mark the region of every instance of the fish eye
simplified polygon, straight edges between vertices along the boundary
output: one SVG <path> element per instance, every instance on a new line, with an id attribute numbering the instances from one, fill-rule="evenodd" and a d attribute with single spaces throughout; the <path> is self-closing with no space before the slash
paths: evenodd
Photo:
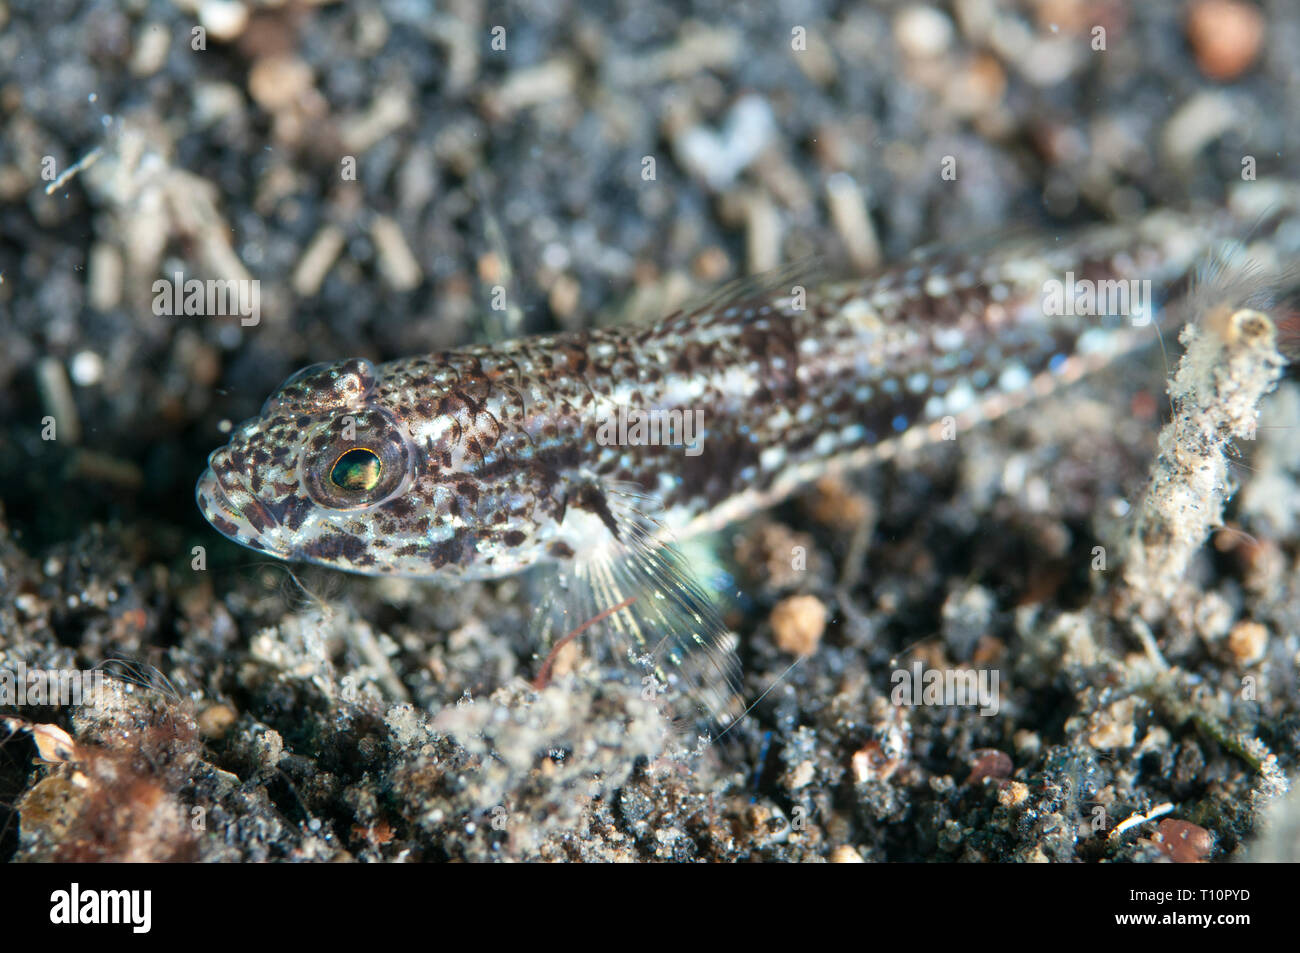
<path id="1" fill-rule="evenodd" d="M 314 503 L 331 510 L 360 510 L 379 505 L 405 490 L 415 476 L 417 457 L 405 428 L 397 423 L 388 412 L 378 408 L 367 408 L 321 421 L 304 435 L 298 470 L 301 486 Z"/>
<path id="2" fill-rule="evenodd" d="M 372 490 L 379 484 L 383 468 L 381 459 L 374 451 L 367 448 L 354 448 L 343 453 L 335 462 L 330 471 L 330 480 L 333 485 L 343 490 L 353 492 L 364 492 Z"/>

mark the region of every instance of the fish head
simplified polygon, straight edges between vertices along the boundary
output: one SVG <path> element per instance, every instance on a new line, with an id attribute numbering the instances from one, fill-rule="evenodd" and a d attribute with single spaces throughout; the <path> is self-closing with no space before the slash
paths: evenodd
<path id="1" fill-rule="evenodd" d="M 397 370 L 387 374 L 361 358 L 309 366 L 288 379 L 265 403 L 259 415 L 235 428 L 227 445 L 212 453 L 195 489 L 198 507 L 217 530 L 239 544 L 285 560 L 309 562 L 358 573 L 495 579 L 548 557 L 541 528 L 554 525 L 553 474 L 528 456 L 528 436 L 503 424 L 505 413 L 491 414 L 453 385 L 440 385 L 436 374 L 418 389 Z"/>
<path id="2" fill-rule="evenodd" d="M 213 452 L 196 488 L 196 500 L 205 517 L 222 534 L 243 545 L 285 559 L 310 561 L 364 572 L 391 541 L 382 537 L 385 509 L 404 498 L 416 475 L 419 458 L 407 427 L 395 414 L 377 402 L 374 365 L 359 358 L 306 367 L 287 380 L 264 404 L 259 415 L 235 428 L 227 445 Z"/>

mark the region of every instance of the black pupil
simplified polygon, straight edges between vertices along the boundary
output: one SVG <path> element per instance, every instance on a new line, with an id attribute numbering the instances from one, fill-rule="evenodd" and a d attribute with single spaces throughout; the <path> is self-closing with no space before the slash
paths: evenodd
<path id="1" fill-rule="evenodd" d="M 381 461 L 375 453 L 367 449 L 353 449 L 343 454 L 336 462 L 331 471 L 330 478 L 333 484 L 342 489 L 350 491 L 362 491 L 372 489 L 379 481 L 381 469 Z"/>

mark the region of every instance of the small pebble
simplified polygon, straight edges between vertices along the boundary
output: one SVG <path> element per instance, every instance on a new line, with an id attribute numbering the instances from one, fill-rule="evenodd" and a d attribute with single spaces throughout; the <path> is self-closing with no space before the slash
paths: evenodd
<path id="1" fill-rule="evenodd" d="M 1263 15 L 1255 5 L 1235 0 L 1200 0 L 1190 8 L 1187 23 L 1187 35 L 1192 46 L 1198 67 L 1209 78 L 1222 81 L 1232 80 L 1247 70 L 1255 60 L 1261 48 L 1264 30 Z"/>
<path id="2" fill-rule="evenodd" d="M 856 181 L 847 173 L 839 172 L 831 175 L 826 182 L 827 200 L 834 227 L 846 247 L 851 262 L 856 269 L 864 272 L 879 265 L 882 258 L 882 251 L 867 209 L 865 194 Z"/>
<path id="3" fill-rule="evenodd" d="M 222 42 L 229 42 L 242 34 L 248 23 L 249 13 L 244 4 L 233 0 L 203 0 L 198 9 L 199 21 L 212 37 Z"/>
<path id="4" fill-rule="evenodd" d="M 730 272 L 731 266 L 729 258 L 725 250 L 716 244 L 707 247 L 696 256 L 692 263 L 692 271 L 695 278 L 702 283 L 714 284 L 723 281 Z"/>
<path id="5" fill-rule="evenodd" d="M 1023 756 L 1031 756 L 1038 753 L 1041 748 L 1041 740 L 1039 735 L 1035 732 L 1020 728 L 1013 736 L 1013 743 L 1017 752 Z"/>
<path id="6" fill-rule="evenodd" d="M 826 608 L 819 598 L 811 595 L 799 595 L 784 599 L 773 608 L 771 618 L 776 644 L 783 651 L 802 656 L 810 655 L 816 651 L 826 626 Z"/>
<path id="7" fill-rule="evenodd" d="M 222 738 L 236 722 L 238 716 L 232 708 L 224 704 L 216 704 L 207 708 L 199 714 L 196 720 L 201 735 L 206 738 Z"/>
<path id="8" fill-rule="evenodd" d="M 852 756 L 851 763 L 855 783 L 862 783 L 870 781 L 887 781 L 902 765 L 901 759 L 891 757 L 886 754 L 878 741 L 872 740 Z"/>
<path id="9" fill-rule="evenodd" d="M 996 749 L 978 749 L 972 753 L 971 763 L 972 767 L 970 774 L 966 780 L 966 785 L 978 784 L 986 778 L 997 780 L 1009 777 L 1014 767 L 1011 757 L 1004 752 Z"/>
<path id="10" fill-rule="evenodd" d="M 99 383 L 102 378 L 104 366 L 102 358 L 97 353 L 87 350 L 83 350 L 74 355 L 70 363 L 70 374 L 73 381 L 79 387 L 90 387 Z"/>
<path id="11" fill-rule="evenodd" d="M 399 291 L 409 291 L 417 286 L 421 279 L 421 268 L 397 223 L 387 216 L 376 216 L 372 224 L 371 233 L 377 251 L 380 268 L 391 287 Z"/>
<path id="12" fill-rule="evenodd" d="M 815 767 L 811 761 L 806 760 L 799 763 L 790 773 L 787 786 L 791 790 L 797 790 L 806 786 L 811 783 L 815 775 Z"/>
<path id="13" fill-rule="evenodd" d="M 248 78 L 248 90 L 255 102 L 271 113 L 290 107 L 313 86 L 313 74 L 310 66 L 303 60 L 290 56 L 269 56 L 258 59 L 251 67 Z"/>
<path id="14" fill-rule="evenodd" d="M 552 284 L 548 294 L 548 304 L 552 312 L 557 318 L 564 319 L 572 317 L 576 311 L 580 302 L 581 286 L 573 276 L 566 273 L 558 275 Z"/>
<path id="15" fill-rule="evenodd" d="M 1029 786 L 1022 782 L 1013 780 L 1000 788 L 997 795 L 1000 804 L 1007 807 L 1016 807 L 1022 804 L 1029 798 Z"/>
<path id="16" fill-rule="evenodd" d="M 1223 637 L 1228 631 L 1232 623 L 1233 609 L 1231 605 L 1223 596 L 1216 592 L 1208 592 L 1195 605 L 1193 621 L 1199 635 L 1208 641 L 1213 641 Z"/>
<path id="17" fill-rule="evenodd" d="M 1228 634 L 1227 645 L 1237 664 L 1242 667 L 1253 665 L 1263 658 L 1267 649 L 1268 631 L 1266 627 L 1258 622 L 1243 620 L 1234 625 Z"/>
<path id="18" fill-rule="evenodd" d="M 312 296 L 317 294 L 326 276 L 344 247 L 346 235 L 338 225 L 327 224 L 318 231 L 301 257 L 293 273 L 292 284 L 295 293 L 301 296 Z"/>
<path id="19" fill-rule="evenodd" d="M 954 30 L 952 22 L 946 14 L 930 6 L 915 5 L 906 7 L 895 16 L 893 26 L 895 40 L 900 48 L 906 55 L 916 58 L 931 58 L 939 56 L 948 49 L 952 41 Z"/>
<path id="20" fill-rule="evenodd" d="M 1204 828 L 1187 821 L 1168 818 L 1159 823 L 1156 832 L 1151 841 L 1175 863 L 1197 863 L 1204 862 L 1213 850 L 1214 836 Z"/>
<path id="21" fill-rule="evenodd" d="M 814 520 L 825 525 L 855 528 L 873 517 L 874 511 L 869 499 L 851 488 L 838 477 L 826 477 L 818 481 L 811 505 L 811 514 Z"/>
<path id="22" fill-rule="evenodd" d="M 171 41 L 171 34 L 166 25 L 155 22 L 149 22 L 142 25 L 136 36 L 134 51 L 129 67 L 132 76 L 145 77 L 153 75 L 165 64 Z"/>
<path id="23" fill-rule="evenodd" d="M 36 365 L 36 381 L 46 412 L 56 420 L 56 439 L 69 445 L 79 443 L 82 431 L 76 405 L 63 362 L 56 358 L 47 356 L 39 360 Z"/>
<path id="24" fill-rule="evenodd" d="M 1088 740 L 1093 747 L 1103 750 L 1131 747 L 1135 742 L 1136 727 L 1133 720 L 1138 702 L 1132 697 L 1114 703 L 1098 715 L 1099 723 L 1089 735 Z"/>
<path id="25" fill-rule="evenodd" d="M 87 275 L 88 294 L 91 306 L 97 311 L 105 312 L 117 307 L 121 299 L 124 270 L 124 262 L 121 254 L 115 246 L 101 241 L 92 246 L 89 256 Z"/>

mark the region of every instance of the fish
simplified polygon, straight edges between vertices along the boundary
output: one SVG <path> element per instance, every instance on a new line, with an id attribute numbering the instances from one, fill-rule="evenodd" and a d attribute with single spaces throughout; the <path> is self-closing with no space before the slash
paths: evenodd
<path id="1" fill-rule="evenodd" d="M 859 468 L 979 425 L 1048 395 L 1159 339 L 1157 332 L 1209 256 L 1249 226 L 1257 237 L 1274 233 L 1282 218 L 1158 211 L 1131 222 L 1093 227 L 1065 237 L 1024 234 L 972 247 L 927 249 L 860 278 L 807 280 L 807 266 L 743 280 L 657 321 L 474 345 L 379 363 L 357 357 L 310 365 L 288 379 L 211 455 L 195 489 L 199 509 L 221 535 L 265 555 L 357 573 L 455 581 L 495 579 L 542 567 L 555 570 L 572 624 L 597 616 L 653 676 L 657 691 L 686 693 L 720 723 L 735 715 L 739 680 L 734 650 L 718 612 L 683 554 L 680 542 L 758 513 L 827 475 Z"/>

